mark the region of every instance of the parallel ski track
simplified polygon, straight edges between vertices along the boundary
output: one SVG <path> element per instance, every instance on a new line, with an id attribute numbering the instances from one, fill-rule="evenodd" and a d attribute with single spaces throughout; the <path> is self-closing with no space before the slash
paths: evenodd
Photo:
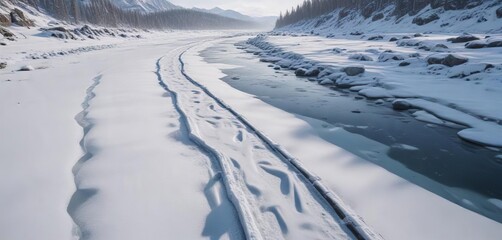
<path id="1" fill-rule="evenodd" d="M 217 97 L 203 85 L 196 81 L 187 74 L 185 70 L 185 65 L 183 58 L 187 51 L 194 47 L 195 45 L 188 47 L 177 57 L 181 67 L 180 70 L 182 74 L 190 83 L 199 88 L 223 108 L 227 110 L 243 124 L 258 136 L 261 141 L 276 153 L 276 155 L 285 162 L 291 165 L 302 176 L 312 184 L 319 194 L 329 205 L 342 220 L 344 225 L 349 229 L 356 239 L 363 240 L 378 240 L 383 238 L 366 225 L 367 224 L 347 206 L 343 202 L 337 194 L 331 191 L 323 183 L 320 177 L 317 176 L 305 168 L 302 163 L 281 146 L 273 141 L 263 133 L 257 129 L 244 117 L 238 113 L 221 99 Z M 253 230 L 247 231 L 249 239 L 259 239 L 259 232 L 254 233 L 256 227 L 255 223 L 251 223 Z M 195 138 L 194 141 L 199 142 L 206 149 L 213 152 L 217 156 L 219 155 L 206 145 L 203 140 L 191 134 Z M 187 125 L 189 125 L 186 115 L 177 102 L 177 98 L 172 101 L 176 101 L 175 106 L 182 116 L 183 115 Z M 175 92 L 170 90 L 168 86 L 163 81 L 159 75 L 159 82 L 166 90 L 176 96 Z M 241 221 L 245 223 L 250 221 L 245 216 L 241 216 Z M 159 67 L 160 58 L 156 65 Z"/>
<path id="2" fill-rule="evenodd" d="M 222 155 L 207 145 L 204 140 L 195 135 L 185 112 L 180 107 L 178 103 L 178 96 L 176 92 L 171 90 L 164 81 L 161 74 L 161 66 L 160 62 L 166 57 L 162 57 L 156 61 L 157 70 L 156 71 L 159 85 L 171 94 L 171 98 L 174 106 L 180 117 L 180 121 L 181 127 L 186 128 L 189 139 L 195 143 L 199 148 L 204 150 L 210 158 L 219 164 L 219 169 L 222 173 L 221 176 L 229 198 L 239 214 L 239 219 L 244 232 L 247 239 L 254 240 L 260 240 L 264 239 L 260 232 L 256 222 L 252 213 L 246 198 L 240 197 L 243 196 L 241 189 L 234 187 L 238 184 L 235 184 L 236 180 L 231 173 L 232 172 L 231 167 L 228 163 L 221 161 Z M 172 52 L 180 51 L 182 49 L 187 47 L 183 47 L 173 50 Z"/>

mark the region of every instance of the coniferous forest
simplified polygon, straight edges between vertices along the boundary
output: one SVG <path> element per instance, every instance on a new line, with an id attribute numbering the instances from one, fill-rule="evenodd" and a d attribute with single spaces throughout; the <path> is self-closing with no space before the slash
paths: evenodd
<path id="1" fill-rule="evenodd" d="M 207 13 L 185 9 L 180 9 L 151 13 L 124 10 L 116 6 L 109 0 L 94 0 L 90 1 L 74 0 L 0 0 L 0 4 L 5 4 L 6 1 L 19 5 L 25 4 L 35 8 L 39 11 L 44 12 L 57 19 L 71 23 L 93 24 L 112 27 L 127 27 L 157 29 L 193 29 L 216 28 L 239 28 L 252 26 L 251 23 Z"/>
<path id="2" fill-rule="evenodd" d="M 276 28 L 282 27 L 302 20 L 314 18 L 333 11 L 339 8 L 343 8 L 359 10 L 364 17 L 366 18 L 370 17 L 373 13 L 379 11 L 392 4 L 396 6 L 393 14 L 399 17 L 407 14 L 414 15 L 429 4 L 434 8 L 444 7 L 445 10 L 450 10 L 461 9 L 478 4 L 482 3 L 482 1 L 476 0 L 305 0 L 302 4 L 283 13 L 282 12 L 276 23 Z"/>

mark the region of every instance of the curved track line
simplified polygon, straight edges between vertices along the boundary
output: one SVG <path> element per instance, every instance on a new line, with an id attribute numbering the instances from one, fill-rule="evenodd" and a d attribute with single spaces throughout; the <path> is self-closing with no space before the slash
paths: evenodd
<path id="1" fill-rule="evenodd" d="M 206 144 L 205 141 L 198 137 L 194 132 L 188 119 L 186 114 L 179 106 L 177 93 L 171 90 L 165 82 L 163 81 L 161 73 L 161 60 L 165 57 L 162 57 L 157 60 L 156 67 L 157 67 L 156 72 L 158 79 L 159 85 L 172 95 L 172 102 L 177 112 L 179 113 L 182 127 L 187 129 L 188 137 L 199 147 L 207 152 L 210 157 L 218 162 L 221 170 L 223 172 L 222 177 L 229 198 L 239 214 L 239 217 L 247 239 L 254 240 L 259 240 L 263 239 L 260 232 L 253 215 L 249 208 L 249 204 L 246 198 L 243 198 L 242 190 L 236 186 L 238 186 L 237 181 L 232 173 L 232 166 L 226 161 L 222 161 L 223 155 L 213 149 Z M 181 49 L 177 49 L 172 52 L 179 50 Z"/>
<path id="2" fill-rule="evenodd" d="M 302 163 L 281 146 L 273 141 L 263 133 L 255 128 L 248 120 L 237 112 L 223 101 L 210 92 L 205 86 L 196 81 L 187 74 L 185 70 L 185 64 L 183 61 L 183 55 L 194 46 L 189 47 L 179 55 L 178 59 L 181 66 L 181 73 L 187 80 L 200 89 L 217 102 L 219 105 L 227 110 L 247 127 L 251 130 L 269 147 L 279 155 L 281 159 L 288 163 L 310 182 L 318 192 L 327 202 L 333 209 L 350 231 L 351 231 L 355 238 L 363 240 L 378 240 L 383 238 L 366 225 L 366 223 L 345 204 L 337 194 L 329 190 L 323 183 L 320 178 L 305 168 Z"/>
<path id="3" fill-rule="evenodd" d="M 76 189 L 67 207 L 67 211 L 75 225 L 74 233 L 73 234 L 82 240 L 89 238 L 90 234 L 84 227 L 84 223 L 75 216 L 76 212 L 80 206 L 97 193 L 97 189 L 83 189 L 79 187 L 76 177 L 82 164 L 93 157 L 91 146 L 86 145 L 85 140 L 89 131 L 93 124 L 85 117 L 88 115 L 88 109 L 90 106 L 90 101 L 96 96 L 94 90 L 101 82 L 102 75 L 98 75 L 93 79 L 93 83 L 91 85 L 86 91 L 86 95 L 81 105 L 83 110 L 74 117 L 76 121 L 83 129 L 83 136 L 79 144 L 84 154 L 73 167 L 72 171 L 74 176 L 75 184 Z"/>

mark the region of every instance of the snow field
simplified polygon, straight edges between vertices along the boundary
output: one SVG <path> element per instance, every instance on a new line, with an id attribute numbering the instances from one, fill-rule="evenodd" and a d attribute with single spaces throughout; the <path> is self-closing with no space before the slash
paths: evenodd
<path id="1" fill-rule="evenodd" d="M 95 41 L 71 42 L 35 37 L 32 30 L 18 29 L 29 38 L 10 43 L 2 57 L 8 60 L 9 66 L 0 73 L 2 138 L 1 143 L 1 198 L 0 239 L 158 239 L 175 238 L 204 239 L 209 238 L 240 239 L 244 237 L 237 213 L 228 198 L 219 173 L 208 155 L 196 147 L 185 135 L 169 95 L 158 84 L 155 61 L 161 56 L 188 41 L 198 41 L 220 35 L 216 32 L 195 33 L 187 32 L 174 35 L 159 33 L 148 40 L 131 40 L 101 39 L 100 44 L 117 44 L 113 47 L 43 59 L 26 58 L 32 52 L 59 52 L 68 49 L 89 49 Z M 18 67 L 28 64 L 34 66 L 34 71 L 18 72 Z"/>

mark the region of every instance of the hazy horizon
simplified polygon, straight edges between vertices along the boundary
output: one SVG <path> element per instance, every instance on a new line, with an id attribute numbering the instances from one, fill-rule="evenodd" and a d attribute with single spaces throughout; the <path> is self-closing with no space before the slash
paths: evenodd
<path id="1" fill-rule="evenodd" d="M 280 12 L 283 12 L 292 7 L 297 5 L 303 2 L 303 0 L 278 0 L 271 2 L 267 0 L 256 0 L 252 1 L 246 0 L 235 0 L 231 1 L 227 0 L 170 0 L 170 2 L 176 5 L 188 8 L 196 7 L 210 9 L 216 7 L 224 9 L 234 10 L 244 14 L 257 17 L 268 16 L 279 16 Z"/>

